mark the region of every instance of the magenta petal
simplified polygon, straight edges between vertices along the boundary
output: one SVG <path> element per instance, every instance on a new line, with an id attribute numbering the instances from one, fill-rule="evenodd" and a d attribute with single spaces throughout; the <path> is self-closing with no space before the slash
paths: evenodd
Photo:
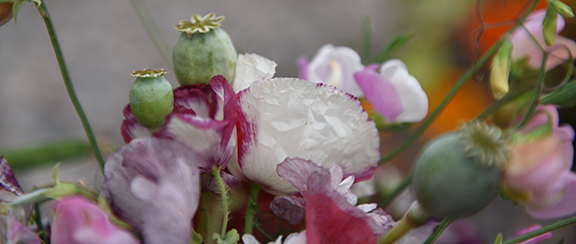
<path id="1" fill-rule="evenodd" d="M 21 195 L 24 193 L 23 192 L 16 179 L 10 166 L 4 157 L 5 156 L 0 156 L 0 185 L 4 190 L 9 192 L 15 195 Z M 7 199 L 0 198 L 0 201 L 5 202 L 7 202 Z"/>
<path id="2" fill-rule="evenodd" d="M 314 164 L 312 161 L 299 158 L 286 158 L 283 163 L 279 164 L 277 167 L 277 172 L 279 176 L 293 185 L 297 190 L 303 194 L 306 194 L 308 191 L 308 182 L 311 175 L 316 172 L 325 176 L 330 177 L 330 172 L 326 169 L 321 166 Z M 324 184 L 330 184 L 329 180 L 328 182 L 321 182 Z"/>
<path id="3" fill-rule="evenodd" d="M 123 114 L 125 118 L 122 122 L 121 127 L 121 134 L 123 139 L 125 143 L 129 143 L 132 140 L 138 138 L 151 137 L 151 132 L 146 128 L 139 124 L 133 116 L 129 103 L 123 108 Z"/>
<path id="4" fill-rule="evenodd" d="M 535 244 L 540 243 L 545 240 L 552 238 L 552 234 L 551 232 L 547 232 L 545 233 L 540 235 L 529 239 L 518 244 Z M 516 233 L 515 237 L 517 237 L 528 233 L 537 230 L 541 228 L 542 226 L 538 224 L 536 224 L 521 230 Z"/>
<path id="5" fill-rule="evenodd" d="M 299 69 L 299 78 L 301 79 L 308 80 L 309 76 L 309 64 L 308 59 L 305 55 L 301 55 L 298 57 L 296 62 Z"/>
<path id="6" fill-rule="evenodd" d="M 291 196 L 277 196 L 273 198 L 273 199 L 270 205 L 270 209 L 275 215 L 281 219 L 285 220 L 289 223 L 293 225 L 298 224 L 302 222 L 305 216 L 305 208 L 306 202 L 303 198 L 299 197 Z"/>
<path id="7" fill-rule="evenodd" d="M 354 74 L 356 81 L 364 93 L 365 97 L 370 101 L 375 111 L 381 115 L 389 122 L 394 122 L 399 115 L 404 111 L 404 107 L 401 101 L 400 96 L 392 84 L 383 76 L 377 72 L 369 69 L 365 69 Z"/>
<path id="8" fill-rule="evenodd" d="M 350 214 L 340 209 L 336 203 L 328 196 L 321 194 L 313 194 L 306 197 L 306 238 L 308 244 L 330 243 L 331 244 L 355 244 L 376 243 L 376 236 L 369 225 L 365 221 Z"/>

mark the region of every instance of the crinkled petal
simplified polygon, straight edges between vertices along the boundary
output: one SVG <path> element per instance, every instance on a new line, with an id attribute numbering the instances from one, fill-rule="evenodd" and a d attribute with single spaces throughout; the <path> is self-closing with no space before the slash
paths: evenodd
<path id="1" fill-rule="evenodd" d="M 255 81 L 259 81 L 269 79 L 273 77 L 276 71 L 275 69 L 277 65 L 275 62 L 259 55 L 255 54 L 249 54 L 245 53 L 243 54 L 239 54 L 236 65 L 236 69 L 235 78 L 233 84 L 233 90 L 236 92 L 247 88 Z"/>
<path id="2" fill-rule="evenodd" d="M 132 139 L 140 138 L 151 137 L 151 132 L 146 128 L 139 124 L 133 116 L 131 111 L 129 103 L 123 110 L 123 115 L 124 113 L 125 118 L 122 122 L 121 127 L 121 134 L 123 139 L 125 143 L 129 143 Z"/>
<path id="3" fill-rule="evenodd" d="M 272 201 L 270 205 L 270 209 L 275 215 L 281 219 L 285 220 L 289 223 L 293 225 L 298 224 L 302 222 L 305 216 L 305 206 L 306 202 L 303 198 L 294 196 L 275 196 Z"/>
<path id="4" fill-rule="evenodd" d="M 400 60 L 396 59 L 392 59 L 383 64 L 380 71 L 383 76 L 388 79 L 398 93 L 404 109 L 402 113 L 396 118 L 396 122 L 419 122 L 426 117 L 428 110 L 428 99 L 420 84 L 415 77 L 409 74 L 406 65 Z"/>
<path id="5" fill-rule="evenodd" d="M 316 193 L 306 197 L 306 237 L 307 243 L 312 243 L 351 244 L 356 243 L 361 244 L 372 243 L 376 243 L 376 236 L 369 225 L 365 221 L 350 214 L 340 209 L 336 203 L 329 197 L 320 193 Z"/>
<path id="6" fill-rule="evenodd" d="M 405 111 L 400 95 L 391 82 L 379 73 L 375 71 L 365 69 L 353 75 L 358 84 L 363 91 L 365 98 L 369 100 L 375 111 L 386 119 L 387 121 L 392 122 L 396 121 L 399 115 Z"/>
<path id="7" fill-rule="evenodd" d="M 374 122 L 369 120 L 357 99 L 335 88 L 308 82 L 304 80 L 283 78 L 262 82 L 256 82 L 249 88 L 238 93 L 239 115 L 239 164 L 245 176 L 249 179 L 264 186 L 269 192 L 284 193 L 296 192 L 295 188 L 276 174 L 276 165 L 281 163 L 288 157 L 306 158 L 328 169 L 336 163 L 342 167 L 345 176 L 354 175 L 358 181 L 370 178 L 379 160 L 379 137 Z"/>

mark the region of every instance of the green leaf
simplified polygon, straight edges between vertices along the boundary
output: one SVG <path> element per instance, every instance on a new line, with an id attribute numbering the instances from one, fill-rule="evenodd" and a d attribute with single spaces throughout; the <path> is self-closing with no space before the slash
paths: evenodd
<path id="1" fill-rule="evenodd" d="M 551 46 L 554 44 L 556 36 L 557 36 L 557 13 L 555 9 L 550 5 L 549 5 L 542 25 L 543 27 L 543 35 L 547 46 Z"/>
<path id="2" fill-rule="evenodd" d="M 565 108 L 572 107 L 576 105 L 576 80 L 572 80 L 572 81 L 568 83 L 564 86 L 552 92 L 541 99 L 541 104 L 553 104 L 561 106 Z"/>
<path id="3" fill-rule="evenodd" d="M 12 8 L 12 13 L 14 18 L 15 24 L 16 22 L 18 12 L 23 5 L 24 5 L 25 1 L 26 0 L 15 0 L 13 5 Z"/>
<path id="4" fill-rule="evenodd" d="M 524 134 L 518 133 L 514 134 L 513 137 L 513 141 L 516 143 L 523 143 L 521 144 L 535 142 L 540 140 L 551 135 L 554 125 L 552 124 L 552 120 L 551 115 L 546 112 L 542 112 L 545 113 L 548 117 L 548 121 L 544 124 L 529 132 Z"/>
<path id="5" fill-rule="evenodd" d="M 213 233 L 213 240 L 214 238 L 217 242 L 217 244 L 237 244 L 240 239 L 240 237 L 237 230 L 236 229 L 232 229 L 226 233 L 224 237 L 224 239 L 222 239 L 220 235 L 216 233 Z"/>
<path id="6" fill-rule="evenodd" d="M 0 3 L 12 3 L 16 0 L 0 0 Z"/>
<path id="7" fill-rule="evenodd" d="M 192 229 L 191 238 L 189 244 L 202 244 L 203 240 L 202 236 L 198 233 L 197 233 L 193 230 Z"/>
<path id="8" fill-rule="evenodd" d="M 383 61 L 388 59 L 401 49 L 412 37 L 413 35 L 408 33 L 404 33 L 397 36 L 379 53 L 372 63 L 382 63 Z"/>
<path id="9" fill-rule="evenodd" d="M 373 28 L 373 23 L 370 18 L 371 17 L 367 16 L 364 21 L 363 28 L 363 33 L 362 52 L 362 56 L 363 60 L 368 60 L 370 56 L 371 50 L 372 36 Z"/>
<path id="10" fill-rule="evenodd" d="M 502 244 L 503 236 L 502 238 L 502 233 L 499 233 L 498 236 L 497 236 L 495 241 L 494 244 Z"/>
<path id="11" fill-rule="evenodd" d="M 556 11 L 557 12 L 565 18 L 573 18 L 574 16 L 574 14 L 572 10 L 569 6 L 562 2 L 557 0 L 548 0 L 549 3 Z"/>
<path id="12" fill-rule="evenodd" d="M 90 145 L 86 140 L 80 139 L 63 139 L 59 140 L 51 141 L 29 146 L 8 150 L 0 150 L 0 154 L 4 155 L 13 170 L 20 170 L 42 165 L 85 157 L 91 154 L 92 150 Z"/>

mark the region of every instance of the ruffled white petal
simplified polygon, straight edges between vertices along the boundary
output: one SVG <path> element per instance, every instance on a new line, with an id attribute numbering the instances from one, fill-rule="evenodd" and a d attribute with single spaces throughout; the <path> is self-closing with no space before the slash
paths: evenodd
<path id="1" fill-rule="evenodd" d="M 275 69 L 277 65 L 275 62 L 259 55 L 255 54 L 249 54 L 245 53 L 243 54 L 239 54 L 236 66 L 235 78 L 232 86 L 234 91 L 237 92 L 244 89 L 249 87 L 254 81 L 258 81 L 267 79 L 271 79 L 274 75 L 276 71 Z"/>

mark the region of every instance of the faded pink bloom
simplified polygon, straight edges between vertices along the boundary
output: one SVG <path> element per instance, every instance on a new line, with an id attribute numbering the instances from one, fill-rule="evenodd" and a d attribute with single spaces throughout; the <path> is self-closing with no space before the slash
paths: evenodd
<path id="1" fill-rule="evenodd" d="M 545 233 L 530 239 L 524 241 L 517 244 L 536 244 L 548 239 L 552 238 L 552 234 L 551 232 L 547 232 Z M 537 230 L 541 228 L 542 226 L 538 224 L 536 224 L 521 230 L 516 233 L 515 237 L 517 237 L 528 233 Z"/>
<path id="2" fill-rule="evenodd" d="M 526 207 L 529 214 L 537 218 L 545 219 L 562 217 L 576 213 L 576 174 L 570 171 L 573 161 L 574 149 L 572 143 L 574 139 L 574 129 L 568 125 L 558 126 L 558 111 L 553 105 L 539 107 L 537 114 L 527 126 L 526 130 L 530 130 L 551 122 L 552 128 L 551 134 L 536 141 L 529 141 L 515 146 L 512 151 L 512 158 L 504 173 L 504 187 Z"/>
<path id="3" fill-rule="evenodd" d="M 167 116 L 166 123 L 155 131 L 151 131 L 138 124 L 127 105 L 123 112 L 126 119 L 122 123 L 122 134 L 125 142 L 129 143 L 133 138 L 152 137 L 165 138 L 180 141 L 198 153 L 201 158 L 197 166 L 206 173 L 218 168 L 225 168 L 236 149 L 235 128 L 236 119 L 235 94 L 231 87 L 224 77 L 220 75 L 212 78 L 209 84 L 198 84 L 182 86 L 174 90 L 174 112 Z"/>
<path id="4" fill-rule="evenodd" d="M 51 240 L 52 243 L 68 244 L 135 244 L 140 242 L 134 236 L 127 231 L 116 226 L 111 223 L 107 214 L 100 209 L 93 203 L 83 197 L 77 196 L 72 196 L 53 203 L 53 210 L 55 213 L 54 219 L 51 224 L 52 229 Z"/>
<path id="5" fill-rule="evenodd" d="M 574 57 L 576 54 L 576 43 L 574 40 L 561 36 L 557 36 L 554 44 L 549 48 L 545 43 L 542 28 L 542 24 L 546 11 L 545 9 L 535 11 L 529 16 L 524 24 L 526 28 L 535 38 L 538 42 L 550 55 L 545 68 L 548 70 L 552 69 L 560 64 L 569 60 L 570 56 Z M 533 40 L 524 28 L 518 28 L 511 36 L 511 41 L 513 44 L 512 58 L 519 59 L 525 57 L 529 58 L 529 65 L 534 68 L 539 68 L 541 65 L 543 54 L 541 49 L 535 44 Z M 557 25 L 557 33 L 561 32 L 565 26 L 565 22 L 561 15 L 558 14 Z"/>
<path id="6" fill-rule="evenodd" d="M 331 44 L 326 44 L 319 49 L 317 53 L 309 63 L 307 58 L 302 56 L 298 58 L 297 62 L 300 69 L 300 78 L 306 80 L 317 83 L 322 83 L 334 86 L 357 97 L 363 97 L 363 93 L 353 77 L 355 73 L 364 69 L 364 65 L 362 65 L 360 57 L 357 52 L 347 47 L 335 47 Z"/>

